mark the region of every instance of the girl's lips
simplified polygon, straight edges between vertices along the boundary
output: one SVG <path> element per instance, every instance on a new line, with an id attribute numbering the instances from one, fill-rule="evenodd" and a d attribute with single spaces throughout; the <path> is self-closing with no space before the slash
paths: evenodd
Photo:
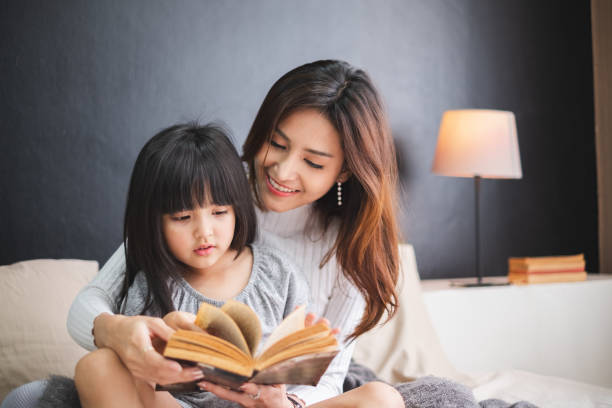
<path id="1" fill-rule="evenodd" d="M 267 173 L 265 178 L 267 187 L 269 191 L 274 194 L 281 197 L 286 197 L 291 196 L 296 194 L 300 191 L 299 190 L 288 192 L 278 190 L 271 182 L 271 178 Z M 276 183 L 280 185 L 281 184 L 274 181 Z"/>
<path id="2" fill-rule="evenodd" d="M 194 251 L 197 255 L 204 256 L 208 255 L 213 251 L 215 247 L 212 245 L 208 246 L 204 246 L 196 248 Z"/>

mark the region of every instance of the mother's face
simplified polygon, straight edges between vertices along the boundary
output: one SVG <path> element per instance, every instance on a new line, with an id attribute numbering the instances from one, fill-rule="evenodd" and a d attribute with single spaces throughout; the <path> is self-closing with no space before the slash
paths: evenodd
<path id="1" fill-rule="evenodd" d="M 328 120 L 320 113 L 312 108 L 295 112 L 279 123 L 271 137 L 270 142 L 263 145 L 254 160 L 258 191 L 263 205 L 269 210 L 279 212 L 287 211 L 313 202 L 319 199 L 338 181 L 345 182 L 348 172 L 342 172 L 344 157 L 339 134 Z"/>

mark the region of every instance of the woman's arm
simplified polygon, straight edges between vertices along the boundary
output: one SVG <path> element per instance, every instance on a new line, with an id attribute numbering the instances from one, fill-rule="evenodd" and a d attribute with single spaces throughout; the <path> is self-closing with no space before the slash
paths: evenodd
<path id="1" fill-rule="evenodd" d="M 70 308 L 67 324 L 68 331 L 74 340 L 83 347 L 91 351 L 98 347 L 108 347 L 117 353 L 123 362 L 135 377 L 148 381 L 163 384 L 193 380 L 202 375 L 198 368 L 182 369 L 177 362 L 166 359 L 152 348 L 156 339 L 167 340 L 174 330 L 164 323 L 163 319 L 145 316 L 126 316 L 115 313 L 115 301 L 121 288 L 125 273 L 125 254 L 122 244 L 90 283 L 80 291 Z"/>
<path id="2" fill-rule="evenodd" d="M 103 313 L 110 315 L 114 315 L 114 308 L 115 300 L 119 293 L 125 273 L 125 256 L 124 247 L 122 244 L 100 270 L 93 280 L 78 293 L 72 304 L 68 314 L 67 327 L 69 333 L 74 340 L 80 345 L 90 351 L 95 349 L 94 338 L 92 330 L 94 326 L 94 319 Z"/>
<path id="3" fill-rule="evenodd" d="M 316 387 L 310 386 L 287 386 L 286 392 L 284 387 L 258 385 L 250 383 L 244 384 L 242 388 L 246 395 L 225 388 L 205 381 L 199 384 L 219 397 L 225 399 L 236 402 L 245 406 L 255 406 L 255 402 L 251 399 L 254 395 L 258 396 L 256 406 L 275 408 L 290 406 L 284 392 L 294 394 L 308 405 L 342 394 L 344 379 L 346 375 L 354 347 L 354 342 L 347 344 L 341 340 L 350 334 L 359 321 L 363 312 L 364 301 L 355 288 L 351 285 L 349 290 L 346 286 L 340 286 L 334 290 L 331 301 L 326 305 L 326 310 L 329 314 L 332 327 L 338 326 L 331 319 L 341 323 L 342 333 L 338 335 L 340 341 L 341 351 L 332 362 Z"/>
<path id="4" fill-rule="evenodd" d="M 331 298 L 323 310 L 322 316 L 328 319 L 332 327 L 340 329 L 340 334 L 337 336 L 342 350 L 334 359 L 316 387 L 306 386 L 290 386 L 287 392 L 296 394 L 309 405 L 343 393 L 343 383 L 346 376 L 355 345 L 354 342 L 346 343 L 345 338 L 352 332 L 359 322 L 363 314 L 365 304 L 362 297 L 354 286 L 342 277 L 337 278 L 332 293 Z"/>

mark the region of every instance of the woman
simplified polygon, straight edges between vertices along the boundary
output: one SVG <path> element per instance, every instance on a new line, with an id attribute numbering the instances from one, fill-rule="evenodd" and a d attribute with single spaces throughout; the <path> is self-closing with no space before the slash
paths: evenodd
<path id="1" fill-rule="evenodd" d="M 311 310 L 338 328 L 342 350 L 316 387 L 281 387 L 246 384 L 243 394 L 205 383 L 206 389 L 225 399 L 247 407 L 285 407 L 306 405 L 317 407 L 348 406 L 405 406 L 402 397 L 395 389 L 382 383 L 374 382 L 342 394 L 342 384 L 347 372 L 354 344 L 351 340 L 372 328 L 386 312 L 392 316 L 398 305 L 395 286 L 398 276 L 398 237 L 395 213 L 397 175 L 393 143 L 380 98 L 366 73 L 344 62 L 327 60 L 303 65 L 287 73 L 273 85 L 262 104 L 243 147 L 243 160 L 247 163 L 253 195 L 259 207 L 258 218 L 261 240 L 289 254 L 303 271 L 311 286 Z M 135 377 L 162 384 L 189 380 L 193 374 L 150 350 L 152 338 L 166 340 L 173 330 L 160 319 L 114 315 L 112 299 L 105 294 L 118 292 L 125 272 L 124 249 L 120 248 L 108 261 L 94 280 L 79 294 L 70 311 L 68 327 L 73 338 L 85 348 L 105 347 L 112 348 Z M 92 386 L 104 380 L 92 378 Z"/>
<path id="2" fill-rule="evenodd" d="M 243 147 L 243 159 L 248 165 L 253 194 L 260 209 L 258 213 L 261 240 L 289 254 L 301 268 L 311 285 L 311 311 L 330 320 L 332 326 L 339 328 L 343 349 L 316 387 L 291 387 L 290 391 L 309 405 L 341 394 L 343 380 L 347 372 L 354 344 L 349 341 L 372 328 L 386 311 L 392 314 L 396 305 L 395 284 L 399 270 L 397 229 L 394 210 L 396 182 L 396 172 L 394 148 L 380 99 L 366 73 L 340 61 L 319 61 L 293 69 L 275 83 L 264 100 Z M 154 336 L 165 339 L 172 330 L 158 320 L 143 317 L 133 318 L 110 314 L 112 308 L 100 294 L 100 287 L 108 293 L 125 271 L 124 249 L 119 249 L 90 285 L 79 294 L 71 309 L 68 325 L 71 336 L 84 347 L 93 348 L 92 323 L 96 346 L 112 348 L 135 376 L 162 383 L 184 380 L 179 366 L 153 353 L 143 353 Z M 255 401 L 259 406 L 274 406 L 267 401 L 278 401 L 278 395 L 284 388 L 249 385 L 246 393 L 240 395 L 209 383 L 207 389 L 223 398 L 235 401 L 247 406 Z M 403 406 L 400 395 L 391 388 L 378 383 L 370 386 L 385 389 L 370 393 L 381 399 L 387 395 L 399 406 Z M 344 399 L 362 392 L 357 390 Z"/>

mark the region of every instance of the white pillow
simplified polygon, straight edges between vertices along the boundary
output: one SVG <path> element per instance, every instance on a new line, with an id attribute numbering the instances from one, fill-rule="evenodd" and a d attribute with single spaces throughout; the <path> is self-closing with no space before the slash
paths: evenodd
<path id="1" fill-rule="evenodd" d="M 448 359 L 441 346 L 437 335 L 431 323 L 429 315 L 422 298 L 420 283 L 413 246 L 406 244 L 401 244 L 399 250 L 400 254 L 401 276 L 398 287 L 400 307 L 393 319 L 386 324 L 373 329 L 358 338 L 353 357 L 356 361 L 375 371 L 380 378 L 391 383 L 405 382 L 424 375 L 433 375 L 450 378 L 465 383 L 470 383 L 469 378 L 457 372 Z"/>
<path id="2" fill-rule="evenodd" d="M 93 278 L 99 268 L 96 261 L 41 259 L 21 262 L 0 267 L 0 402 L 10 390 L 24 383 L 45 378 L 50 374 L 73 376 L 75 363 L 87 352 L 71 339 L 67 332 L 66 325 L 67 313 L 72 302 L 80 288 Z"/>

